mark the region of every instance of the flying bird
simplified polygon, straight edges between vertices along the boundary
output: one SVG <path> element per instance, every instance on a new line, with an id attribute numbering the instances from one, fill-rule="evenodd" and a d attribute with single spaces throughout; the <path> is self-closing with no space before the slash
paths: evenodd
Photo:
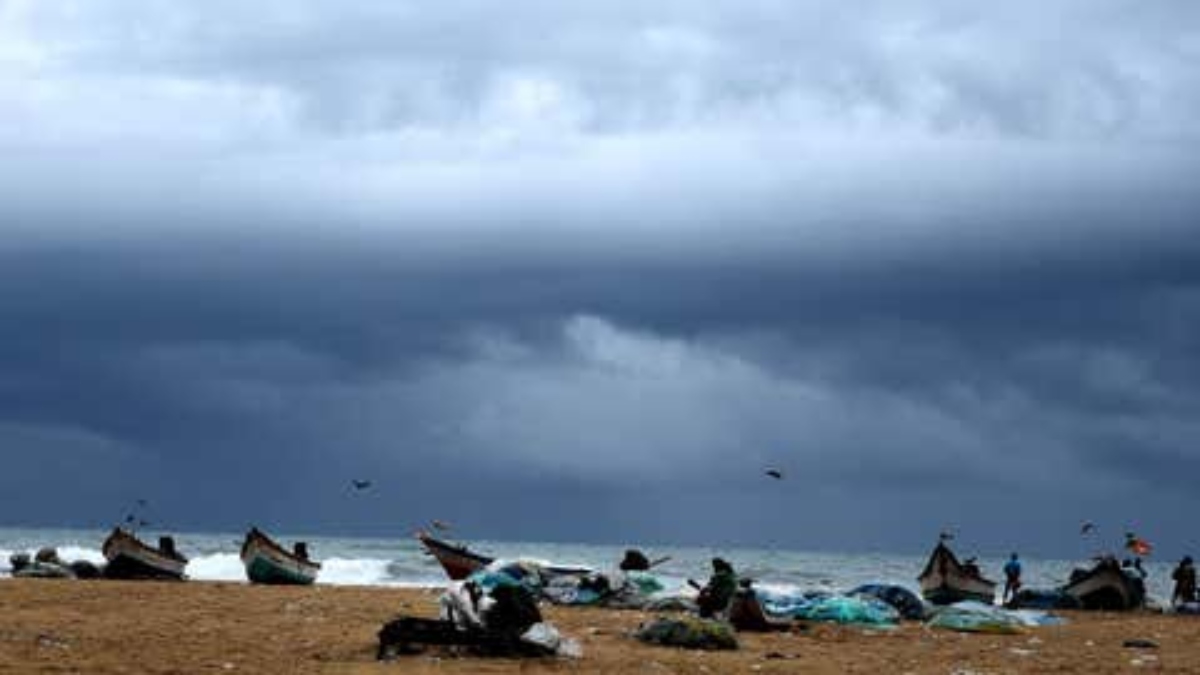
<path id="1" fill-rule="evenodd" d="M 351 481 L 352 487 L 356 490 L 364 490 L 372 486 L 372 482 L 369 480 L 360 480 L 354 479 Z"/>
<path id="2" fill-rule="evenodd" d="M 943 531 L 939 533 L 939 541 L 943 542 L 953 540 L 956 536 L 951 532 L 947 531 Z"/>
<path id="3" fill-rule="evenodd" d="M 1080 531 L 1080 535 L 1086 535 L 1092 533 L 1096 528 L 1095 524 L 1091 522 L 1084 522 L 1081 526 Z"/>
<path id="4" fill-rule="evenodd" d="M 765 475 L 773 478 L 780 481 L 783 477 L 783 473 L 780 469 L 770 468 L 765 471 Z"/>

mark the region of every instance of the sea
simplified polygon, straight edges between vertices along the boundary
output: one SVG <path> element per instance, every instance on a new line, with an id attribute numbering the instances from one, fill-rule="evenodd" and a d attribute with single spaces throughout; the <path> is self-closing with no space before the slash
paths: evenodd
<path id="1" fill-rule="evenodd" d="M 895 584 L 916 590 L 916 578 L 926 562 L 926 556 L 879 553 L 847 553 L 774 549 L 646 546 L 641 549 L 652 559 L 671 557 L 654 571 L 668 588 L 683 588 L 689 578 L 703 583 L 709 574 L 711 558 L 718 556 L 730 561 L 741 576 L 752 578 L 760 585 L 785 591 L 792 590 L 843 592 L 865 583 Z M 296 539 L 308 542 L 310 555 L 323 563 L 318 584 L 390 587 L 432 587 L 446 584 L 446 578 L 437 562 L 412 538 L 340 537 L 270 533 L 287 547 Z M 19 552 L 35 553 L 41 547 L 54 546 L 65 561 L 87 560 L 98 564 L 104 562 L 100 547 L 108 532 L 103 530 L 0 528 L 0 577 L 10 576 L 10 555 Z M 532 559 L 560 564 L 583 565 L 599 570 L 614 569 L 626 547 L 594 544 L 470 540 L 472 550 L 502 559 Z M 245 582 L 245 572 L 238 555 L 243 534 L 235 533 L 174 532 L 178 549 L 190 559 L 185 573 L 191 580 Z M 1054 588 L 1062 585 L 1081 561 L 1022 558 L 1026 588 Z M 1146 564 L 1148 594 L 1160 601 L 1170 597 L 1172 564 L 1150 560 Z M 1000 580 L 1004 559 L 981 557 L 979 563 L 987 577 Z M 157 532 L 138 533 L 149 543 L 157 542 Z"/>

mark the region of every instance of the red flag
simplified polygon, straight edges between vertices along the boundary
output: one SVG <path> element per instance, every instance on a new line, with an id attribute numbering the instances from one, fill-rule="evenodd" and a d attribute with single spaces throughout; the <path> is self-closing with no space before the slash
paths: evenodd
<path id="1" fill-rule="evenodd" d="M 1140 538 L 1132 537 L 1126 542 L 1126 548 L 1133 553 L 1139 556 L 1145 556 L 1150 554 L 1153 548 L 1150 543 Z"/>

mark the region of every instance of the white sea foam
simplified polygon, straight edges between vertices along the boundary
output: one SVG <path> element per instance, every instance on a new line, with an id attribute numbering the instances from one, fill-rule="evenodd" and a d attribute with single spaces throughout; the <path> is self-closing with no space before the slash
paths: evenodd
<path id="1" fill-rule="evenodd" d="M 399 580 L 391 577 L 388 570 L 390 561 L 381 559 L 354 559 L 333 557 L 322 561 L 322 568 L 318 578 L 321 583 L 340 585 L 395 585 Z"/>
<path id="2" fill-rule="evenodd" d="M 187 566 L 186 573 L 189 578 L 210 581 L 244 581 L 246 577 L 244 567 L 238 554 L 234 553 L 217 553 L 215 554 L 191 557 Z"/>
<path id="3" fill-rule="evenodd" d="M 102 552 L 98 549 L 89 548 L 70 545 L 60 546 L 57 550 L 60 558 L 65 561 L 73 562 L 79 560 L 83 560 L 100 566 L 106 562 Z"/>

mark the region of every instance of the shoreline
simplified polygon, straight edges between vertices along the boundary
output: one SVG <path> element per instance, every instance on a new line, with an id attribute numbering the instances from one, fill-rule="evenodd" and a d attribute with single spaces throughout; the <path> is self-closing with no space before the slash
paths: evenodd
<path id="1" fill-rule="evenodd" d="M 1031 628 L 1012 636 L 963 634 L 907 622 L 892 630 L 819 624 L 772 634 L 739 633 L 740 650 L 732 652 L 695 652 L 641 644 L 627 635 L 641 623 L 660 614 L 641 611 L 541 606 L 546 620 L 582 645 L 583 657 L 577 660 L 539 659 L 530 660 L 460 657 L 434 649 L 387 664 L 374 661 L 378 629 L 398 614 L 435 617 L 440 588 L 386 588 L 367 586 L 266 587 L 225 581 L 145 582 L 0 579 L 0 673 L 183 673 L 216 672 L 257 673 L 491 673 L 559 672 L 598 673 L 849 672 L 944 673 L 1127 672 L 1135 668 L 1167 672 L 1194 672 L 1200 660 L 1200 618 L 1150 613 L 1061 612 L 1066 625 Z M 1131 649 L 1121 646 L 1128 639 L 1152 640 L 1158 649 Z"/>

